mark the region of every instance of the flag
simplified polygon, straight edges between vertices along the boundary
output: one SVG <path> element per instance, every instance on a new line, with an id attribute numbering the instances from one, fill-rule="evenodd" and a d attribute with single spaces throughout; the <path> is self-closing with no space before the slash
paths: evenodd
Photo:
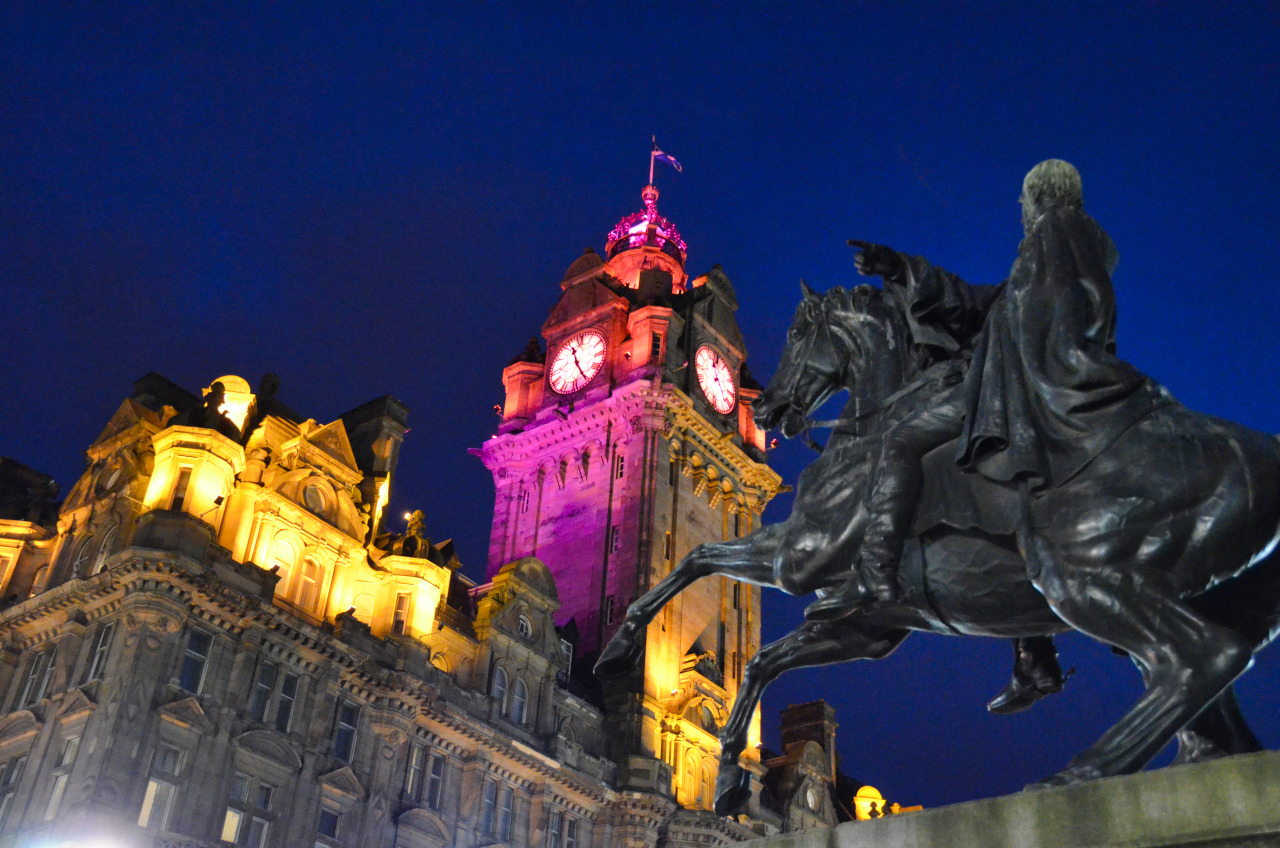
<path id="1" fill-rule="evenodd" d="M 655 145 L 653 152 L 654 160 L 662 161 L 675 169 L 678 173 L 682 173 L 682 166 L 675 158 L 659 149 Z"/>

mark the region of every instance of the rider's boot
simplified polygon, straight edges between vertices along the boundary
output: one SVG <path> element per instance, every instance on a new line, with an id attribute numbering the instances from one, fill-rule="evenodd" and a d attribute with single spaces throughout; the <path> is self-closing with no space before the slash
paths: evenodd
<path id="1" fill-rule="evenodd" d="M 1052 638 L 1047 636 L 1014 639 L 1015 664 L 1011 681 L 986 705 L 989 711 L 996 714 L 1011 714 L 1027 709 L 1044 696 L 1062 691 L 1065 678 L 1060 667 Z"/>

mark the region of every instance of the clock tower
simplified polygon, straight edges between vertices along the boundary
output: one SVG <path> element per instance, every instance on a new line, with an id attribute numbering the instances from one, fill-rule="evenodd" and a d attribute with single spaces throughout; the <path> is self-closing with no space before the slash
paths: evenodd
<path id="1" fill-rule="evenodd" d="M 658 190 L 652 184 L 643 188 L 643 209 L 621 220 L 608 235 L 603 256 L 590 249 L 571 264 L 561 282 L 559 298 L 536 339 L 504 370 L 505 401 L 500 428 L 479 453 L 494 476 L 496 497 L 488 566 L 491 577 L 506 563 L 531 555 L 543 560 L 556 578 L 561 605 L 558 623 L 576 628 L 578 661 L 588 664 L 620 625 L 628 605 L 663 577 L 696 545 L 742 536 L 758 526 L 761 512 L 780 487 L 780 477 L 765 464 L 765 434 L 755 426 L 749 403 L 761 390 L 744 365 L 747 351 L 734 316 L 738 306 L 733 286 L 719 265 L 696 277 L 685 272 L 686 245 L 673 224 L 657 212 Z M 711 809 L 718 751 L 717 734 L 741 680 L 743 666 L 760 646 L 760 589 L 718 577 L 705 578 L 671 602 L 646 631 L 644 669 L 630 685 L 608 691 L 606 700 L 620 787 L 673 795 L 685 807 Z"/>

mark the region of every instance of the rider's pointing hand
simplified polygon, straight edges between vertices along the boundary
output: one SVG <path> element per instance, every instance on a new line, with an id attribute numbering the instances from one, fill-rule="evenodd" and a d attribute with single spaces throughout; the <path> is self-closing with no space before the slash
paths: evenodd
<path id="1" fill-rule="evenodd" d="M 898 275 L 902 269 L 903 262 L 899 254 L 892 248 L 855 239 L 848 239 L 848 245 L 859 250 L 855 258 L 855 267 L 859 274 L 866 276 L 878 276 L 886 278 L 892 278 Z"/>

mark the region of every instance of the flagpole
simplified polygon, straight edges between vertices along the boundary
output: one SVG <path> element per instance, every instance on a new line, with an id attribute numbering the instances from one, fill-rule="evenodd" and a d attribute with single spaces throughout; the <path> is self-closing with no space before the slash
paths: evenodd
<path id="1" fill-rule="evenodd" d="M 656 133 L 652 138 L 652 143 L 650 156 L 648 185 L 653 185 L 654 163 L 654 158 L 656 150 Z"/>

